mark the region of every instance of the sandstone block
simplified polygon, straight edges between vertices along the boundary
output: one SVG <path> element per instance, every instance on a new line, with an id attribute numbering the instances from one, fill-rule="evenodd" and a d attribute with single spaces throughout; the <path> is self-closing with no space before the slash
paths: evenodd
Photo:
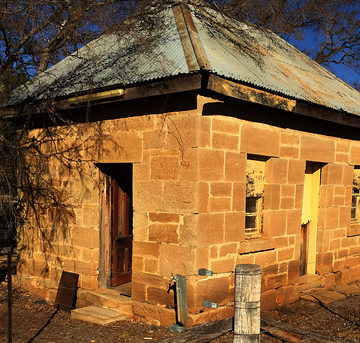
<path id="1" fill-rule="evenodd" d="M 228 243 L 230 244 L 225 244 L 221 246 L 220 247 L 219 255 L 220 257 L 224 257 L 228 255 L 238 254 L 238 244 L 236 243 Z"/>
<path id="2" fill-rule="evenodd" d="M 169 148 L 182 149 L 189 148 L 193 147 L 197 145 L 197 139 L 196 126 L 197 116 L 193 115 L 181 115 L 177 116 L 170 116 L 166 118 L 166 123 L 168 132 L 166 136 L 166 146 Z"/>
<path id="3" fill-rule="evenodd" d="M 280 185 L 278 184 L 265 184 L 264 187 L 264 209 L 267 210 L 279 210 L 280 206 Z"/>
<path id="4" fill-rule="evenodd" d="M 282 145 L 298 146 L 300 143 L 300 136 L 293 134 L 286 133 L 282 133 L 280 137 L 281 146 Z"/>
<path id="5" fill-rule="evenodd" d="M 226 213 L 225 216 L 225 242 L 238 242 L 244 240 L 245 236 L 245 213 L 243 212 L 232 212 L 230 213 Z"/>
<path id="6" fill-rule="evenodd" d="M 350 152 L 350 163 L 354 165 L 359 165 L 360 163 L 360 145 L 354 142 L 351 143 Z"/>
<path id="7" fill-rule="evenodd" d="M 178 224 L 154 224 L 149 226 L 149 240 L 152 241 L 160 242 L 165 243 L 178 243 L 179 239 L 177 230 L 178 228 Z"/>
<path id="8" fill-rule="evenodd" d="M 160 274 L 165 276 L 169 276 L 177 274 L 185 275 L 194 274 L 196 265 L 196 248 L 167 244 L 162 244 L 160 247 L 160 257 L 159 261 L 160 265 Z"/>
<path id="9" fill-rule="evenodd" d="M 170 180 L 177 180 L 179 177 L 179 160 L 177 156 L 154 156 L 151 161 L 151 178 L 157 180 L 157 179 Z"/>
<path id="10" fill-rule="evenodd" d="M 135 211 L 143 211 L 158 212 L 162 210 L 162 185 L 161 181 L 134 181 L 134 187 L 133 206 Z"/>
<path id="11" fill-rule="evenodd" d="M 201 245 L 224 243 L 224 214 L 198 214 L 198 238 L 200 246 Z"/>
<path id="12" fill-rule="evenodd" d="M 200 213 L 208 212 L 209 210 L 209 184 L 204 182 L 198 182 L 197 185 L 197 211 Z"/>
<path id="13" fill-rule="evenodd" d="M 143 284 L 137 284 L 132 283 L 131 293 L 131 297 L 133 301 L 145 302 L 146 298 L 146 290 L 147 286 Z"/>
<path id="14" fill-rule="evenodd" d="M 165 211 L 172 212 L 193 212 L 195 208 L 195 194 L 196 186 L 194 182 L 188 182 L 171 182 L 165 183 L 164 192 L 163 207 Z"/>
<path id="15" fill-rule="evenodd" d="M 335 141 L 323 138 L 311 136 L 301 136 L 301 145 L 300 156 L 301 160 L 305 160 L 317 162 L 323 162 L 325 163 L 334 162 L 335 158 Z"/>
<path id="16" fill-rule="evenodd" d="M 165 132 L 162 130 L 156 129 L 158 130 L 146 131 L 148 132 L 143 132 L 143 148 L 146 149 L 156 149 L 161 148 L 165 146 Z"/>
<path id="17" fill-rule="evenodd" d="M 197 224 L 197 216 L 193 214 L 188 214 L 183 217 L 183 221 L 180 225 L 179 232 L 179 241 L 180 245 L 197 246 L 198 239 L 196 226 Z"/>
<path id="18" fill-rule="evenodd" d="M 246 179 L 245 173 L 246 159 L 246 154 L 242 153 L 238 153 L 226 152 L 225 157 L 225 179 L 228 181 L 240 182 L 245 183 Z"/>
<path id="19" fill-rule="evenodd" d="M 289 184 L 293 184 L 302 185 L 304 184 L 305 170 L 305 161 L 301 160 L 297 160 L 289 159 L 288 164 L 288 175 L 287 180 Z"/>
<path id="20" fill-rule="evenodd" d="M 284 261 L 288 261 L 293 259 L 294 257 L 294 248 L 292 247 L 289 248 L 281 249 L 277 251 L 278 255 L 278 260 L 279 262 Z"/>
<path id="21" fill-rule="evenodd" d="M 137 162 L 141 162 L 142 160 L 143 144 L 142 139 L 137 132 L 126 132 L 122 133 L 118 133 L 117 135 L 113 135 L 109 138 L 104 138 L 101 145 L 98 149 L 98 156 L 97 162 L 102 163 L 114 163 Z"/>
<path id="22" fill-rule="evenodd" d="M 266 279 L 266 283 L 265 290 L 267 291 L 275 289 L 286 285 L 287 278 L 287 274 L 277 274 L 279 275 L 274 275 L 267 278 Z"/>
<path id="23" fill-rule="evenodd" d="M 239 120 L 235 118 L 223 117 L 213 117 L 212 120 L 212 130 L 214 131 L 226 133 L 230 134 L 239 135 L 240 131 L 238 130 L 240 129 Z"/>
<path id="24" fill-rule="evenodd" d="M 156 305 L 160 305 L 169 307 L 173 307 L 174 305 L 174 300 L 173 291 L 168 294 L 166 288 L 159 288 L 150 286 L 147 288 L 147 292 L 146 299 L 148 303 Z"/>
<path id="25" fill-rule="evenodd" d="M 283 184 L 287 182 L 288 164 L 288 160 L 279 158 L 272 158 L 266 163 L 265 178 L 266 183 Z"/>
<path id="26" fill-rule="evenodd" d="M 217 212 L 227 212 L 231 211 L 232 199 L 229 197 L 213 197 L 211 198 L 210 199 L 210 210 L 212 213 Z"/>
<path id="27" fill-rule="evenodd" d="M 288 235 L 300 233 L 301 223 L 301 210 L 293 210 L 291 211 L 287 211 L 287 228 L 286 232 Z"/>
<path id="28" fill-rule="evenodd" d="M 157 258 L 159 257 L 159 251 L 160 245 L 157 243 L 150 242 L 146 242 L 134 241 L 133 244 L 133 255 L 136 256 L 141 256 Z"/>
<path id="29" fill-rule="evenodd" d="M 211 184 L 211 195 L 216 197 L 227 196 L 231 196 L 232 192 L 232 183 L 228 182 L 214 182 L 212 183 Z"/>
<path id="30" fill-rule="evenodd" d="M 280 157 L 289 158 L 299 159 L 300 151 L 299 147 L 287 146 L 281 146 L 280 149 Z"/>
<path id="31" fill-rule="evenodd" d="M 212 118 L 201 116 L 199 119 L 200 123 L 199 124 L 200 130 L 198 138 L 198 143 L 199 147 L 203 147 L 205 148 L 210 147 L 211 141 L 211 135 L 210 130 L 211 122 Z"/>
<path id="32" fill-rule="evenodd" d="M 264 211 L 263 220 L 264 221 L 263 226 L 263 230 L 265 235 L 269 237 L 273 237 L 280 236 L 284 235 L 286 231 L 286 211 L 282 210 L 283 211 Z"/>
<path id="33" fill-rule="evenodd" d="M 198 156 L 199 180 L 206 181 L 222 181 L 224 178 L 224 152 L 219 150 L 211 150 L 199 149 Z"/>
<path id="34" fill-rule="evenodd" d="M 264 127 L 248 125 L 244 125 L 241 129 L 241 136 L 240 151 L 252 154 L 256 154 L 266 156 L 279 156 L 280 152 L 280 138 L 279 134 L 274 130 L 269 129 L 265 129 Z"/>
<path id="35" fill-rule="evenodd" d="M 236 135 L 232 135 L 221 133 L 213 132 L 212 135 L 212 148 L 216 149 L 220 149 L 230 151 L 238 151 L 239 149 L 239 137 Z"/>

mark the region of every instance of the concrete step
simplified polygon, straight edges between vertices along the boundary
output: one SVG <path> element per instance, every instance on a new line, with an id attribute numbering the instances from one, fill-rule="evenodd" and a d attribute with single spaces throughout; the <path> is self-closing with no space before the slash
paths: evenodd
<path id="1" fill-rule="evenodd" d="M 118 321 L 126 319 L 124 314 L 119 311 L 114 310 L 106 308 L 95 306 L 86 306 L 88 307 L 79 308 L 71 311 L 71 318 L 97 324 L 104 325 L 112 323 Z"/>
<path id="2" fill-rule="evenodd" d="M 104 290 L 94 291 L 83 289 L 79 289 L 77 295 L 77 306 L 78 308 L 90 306 L 92 305 L 104 307 L 112 309 L 119 311 L 128 317 L 132 317 L 132 303 L 131 298 L 114 293 L 109 290 Z"/>
<path id="3" fill-rule="evenodd" d="M 310 295 L 314 297 L 320 301 L 324 304 L 327 305 L 335 301 L 342 300 L 346 299 L 346 295 L 333 291 L 332 291 L 325 289 L 318 289 L 311 292 Z"/>

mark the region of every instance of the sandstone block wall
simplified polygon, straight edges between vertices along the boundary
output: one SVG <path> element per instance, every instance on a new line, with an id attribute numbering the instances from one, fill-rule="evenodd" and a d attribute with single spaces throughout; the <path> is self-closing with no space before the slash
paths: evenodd
<path id="1" fill-rule="evenodd" d="M 86 129 L 103 133 L 100 141 L 88 134 L 81 157 L 86 161 L 81 175 L 69 173 L 58 166 L 52 172 L 59 187 L 66 189 L 71 195 L 74 217 L 63 226 L 52 226 L 51 217 L 41 231 L 26 230 L 22 242 L 20 274 L 48 281 L 46 286 L 57 283 L 62 270 L 80 273 L 80 288 L 98 289 L 99 259 L 99 237 L 101 230 L 109 230 L 103 224 L 103 217 L 107 215 L 99 193 L 103 190 L 104 177 L 94 163 L 133 163 L 133 265 L 132 288 L 133 311 L 135 318 L 156 324 L 167 325 L 174 321 L 173 296 L 167 293 L 169 279 L 172 274 L 181 274 L 187 278 L 190 325 L 231 315 L 233 309 L 226 305 L 233 300 L 234 269 L 237 263 L 257 263 L 263 268 L 262 290 L 264 307 L 293 301 L 309 280 L 309 276 L 299 276 L 302 202 L 306 161 L 322 162 L 320 193 L 316 272 L 322 277 L 323 284 L 329 286 L 337 282 L 349 282 L 358 278 L 360 267 L 360 232 L 354 230 L 350 218 L 353 165 L 360 165 L 360 146 L 359 142 L 276 127 L 221 115 L 201 116 L 202 104 L 216 100 L 198 96 L 199 108 L 193 111 L 117 119 L 99 123 L 99 128 Z M 265 157 L 264 199 L 262 213 L 261 237 L 251 238 L 245 235 L 246 161 L 249 154 Z M 204 309 L 204 299 L 215 302 L 222 306 L 217 310 Z M 216 274 L 211 277 L 197 276 L 198 268 L 210 269 Z M 86 127 L 81 124 L 75 126 L 75 130 Z"/>

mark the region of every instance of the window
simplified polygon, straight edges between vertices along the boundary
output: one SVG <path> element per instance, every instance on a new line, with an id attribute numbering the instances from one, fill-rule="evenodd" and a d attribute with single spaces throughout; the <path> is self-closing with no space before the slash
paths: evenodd
<path id="1" fill-rule="evenodd" d="M 351 206 L 351 219 L 353 222 L 356 221 L 360 221 L 359 196 L 360 198 L 360 167 L 356 167 L 354 168 L 353 179 L 352 199 Z"/>
<path id="2" fill-rule="evenodd" d="M 245 226 L 245 233 L 247 237 L 256 237 L 261 235 L 262 229 L 262 213 L 263 205 L 264 183 L 265 160 L 259 157 L 248 156 L 246 170 L 246 193 Z"/>

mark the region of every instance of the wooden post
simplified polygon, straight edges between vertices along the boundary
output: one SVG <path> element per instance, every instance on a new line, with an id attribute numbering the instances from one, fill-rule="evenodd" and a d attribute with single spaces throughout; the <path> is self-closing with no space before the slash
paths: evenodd
<path id="1" fill-rule="evenodd" d="M 233 343 L 256 343 L 260 342 L 260 303 L 261 281 L 261 270 L 260 266 L 252 264 L 241 264 L 236 266 L 235 271 L 235 297 L 234 336 Z"/>
<path id="2" fill-rule="evenodd" d="M 7 273 L 8 283 L 8 343 L 12 343 L 12 267 L 12 259 L 13 251 L 12 247 L 9 247 L 7 259 L 7 265 L 8 271 L 7 269 L 8 275 Z"/>

